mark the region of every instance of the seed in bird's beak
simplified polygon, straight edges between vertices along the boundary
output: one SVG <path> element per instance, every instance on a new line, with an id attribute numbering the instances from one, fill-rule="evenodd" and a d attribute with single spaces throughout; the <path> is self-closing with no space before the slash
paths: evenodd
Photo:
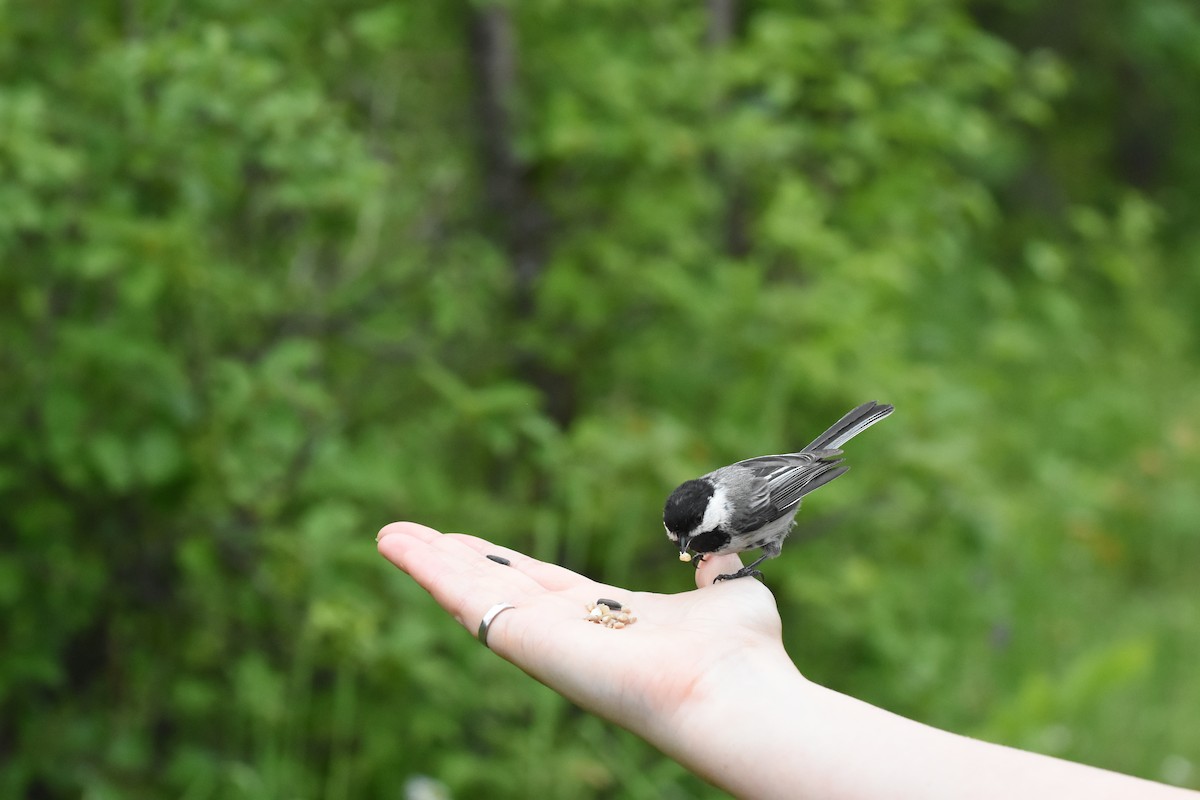
<path id="1" fill-rule="evenodd" d="M 691 554 L 685 551 L 679 554 L 679 560 L 684 563 L 691 562 L 693 558 Z"/>

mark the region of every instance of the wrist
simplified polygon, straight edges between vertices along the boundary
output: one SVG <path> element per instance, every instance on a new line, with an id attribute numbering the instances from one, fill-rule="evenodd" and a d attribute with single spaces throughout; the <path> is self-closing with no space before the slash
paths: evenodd
<path id="1" fill-rule="evenodd" d="M 763 787 L 777 782 L 786 788 L 797 754 L 798 733 L 820 723 L 815 716 L 821 705 L 821 693 L 829 692 L 803 677 L 781 646 L 748 646 L 722 657 L 720 661 L 710 664 L 689 688 L 675 714 L 666 715 L 651 726 L 647 739 L 700 777 L 738 796 L 772 796 L 763 792 Z"/>

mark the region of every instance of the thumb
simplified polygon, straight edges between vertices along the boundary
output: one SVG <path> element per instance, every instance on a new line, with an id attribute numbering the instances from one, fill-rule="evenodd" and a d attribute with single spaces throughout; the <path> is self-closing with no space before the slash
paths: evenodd
<path id="1" fill-rule="evenodd" d="M 715 579 L 722 574 L 729 574 L 737 571 L 742 567 L 742 563 L 738 555 L 734 554 L 718 555 L 709 554 L 704 556 L 703 560 L 695 572 L 696 583 L 698 588 L 704 588 L 712 585 Z"/>

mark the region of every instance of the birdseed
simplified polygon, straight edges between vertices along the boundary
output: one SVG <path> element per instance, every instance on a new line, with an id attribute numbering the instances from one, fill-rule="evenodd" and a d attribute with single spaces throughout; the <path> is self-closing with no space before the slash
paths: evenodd
<path id="1" fill-rule="evenodd" d="M 615 629 L 620 629 L 633 624 L 637 621 L 637 617 L 631 609 L 618 603 L 616 609 L 604 602 L 586 604 L 587 612 L 585 619 L 591 622 Z"/>

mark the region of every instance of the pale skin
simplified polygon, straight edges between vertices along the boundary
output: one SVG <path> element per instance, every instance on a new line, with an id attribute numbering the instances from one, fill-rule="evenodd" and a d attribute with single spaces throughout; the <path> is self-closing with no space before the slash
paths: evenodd
<path id="1" fill-rule="evenodd" d="M 772 594 L 761 582 L 747 578 L 713 584 L 715 576 L 741 568 L 737 555 L 706 557 L 696 570 L 697 590 L 672 595 L 631 591 L 611 586 L 469 535 L 442 533 L 417 524 L 399 521 L 380 530 L 378 551 L 420 584 L 473 636 L 486 610 L 503 601 L 517 606 L 494 618 L 487 644 L 495 653 L 580 706 L 634 732 L 707 781 L 741 798 L 855 798 L 1023 798 L 1200 798 L 1197 793 L 1075 763 L 971 739 L 924 725 L 819 686 L 803 677 L 782 647 L 782 624 Z M 587 604 L 610 597 L 634 609 L 639 621 L 623 629 L 610 629 L 584 620 Z M 486 559 L 488 553 L 510 559 L 509 567 Z"/>

